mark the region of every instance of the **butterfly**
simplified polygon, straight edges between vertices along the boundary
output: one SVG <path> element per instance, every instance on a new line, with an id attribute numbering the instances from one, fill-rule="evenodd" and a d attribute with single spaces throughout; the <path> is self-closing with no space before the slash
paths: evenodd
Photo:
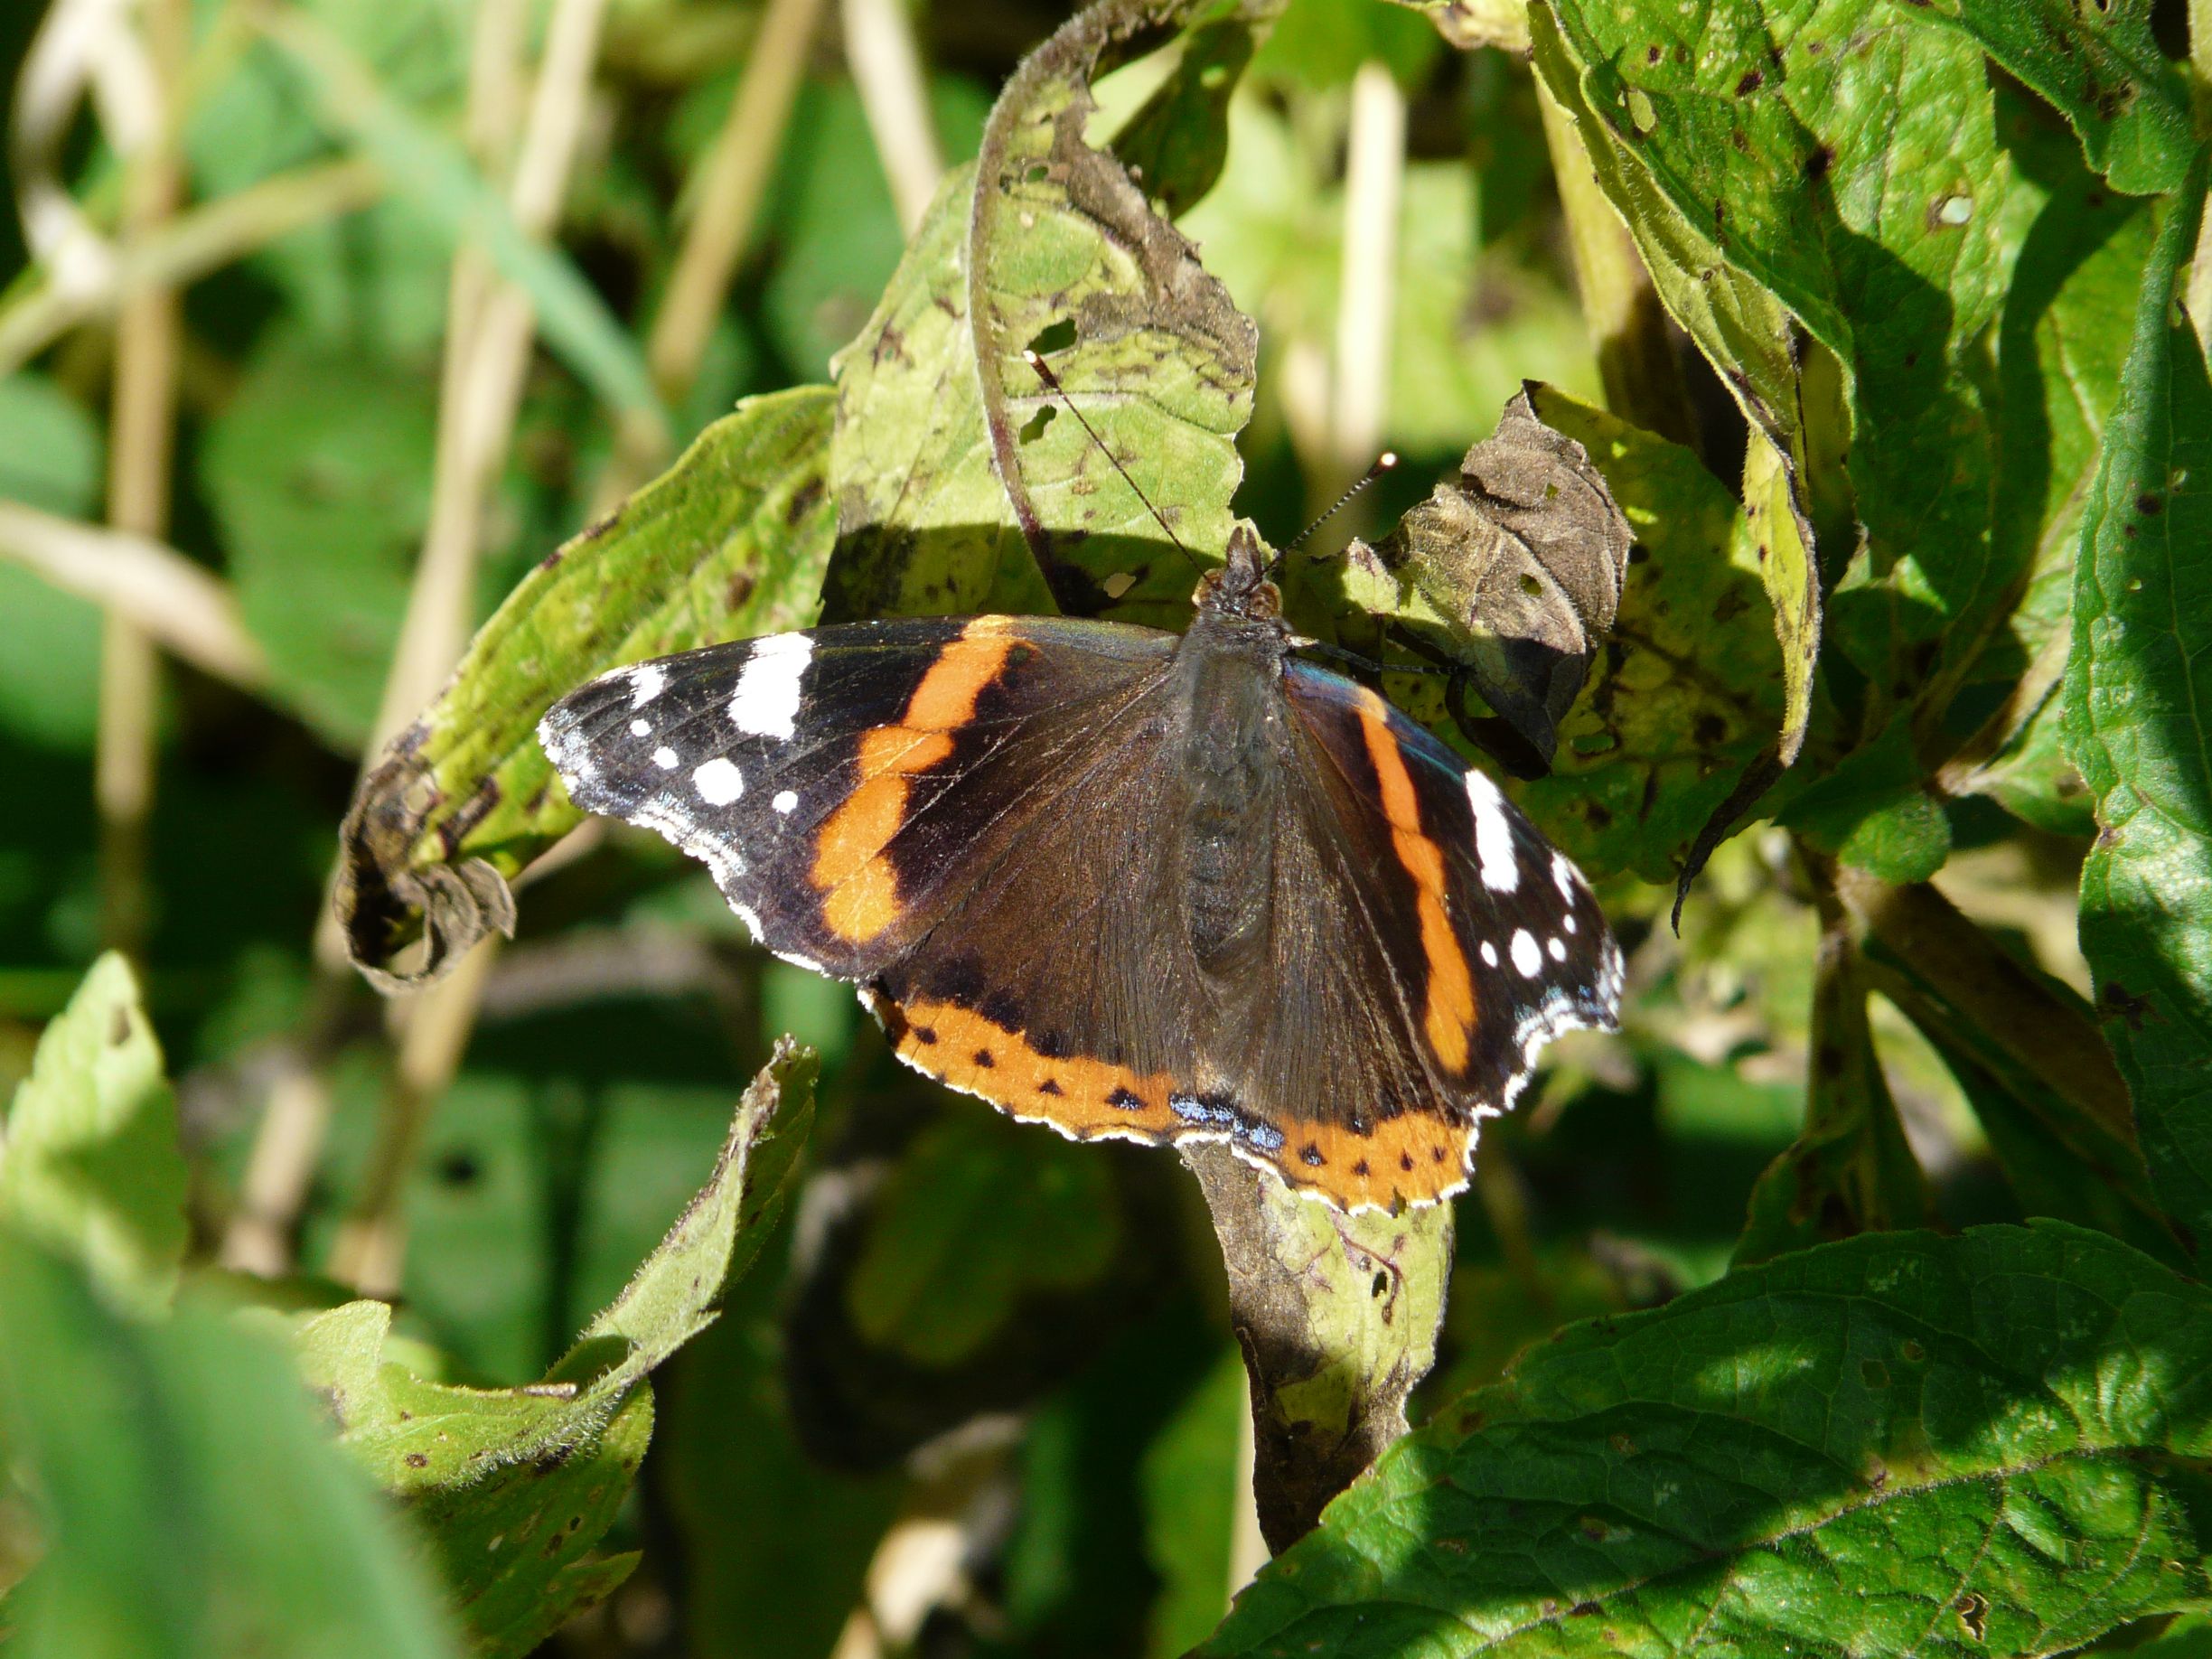
<path id="1" fill-rule="evenodd" d="M 1479 1120 L 1510 1108 L 1543 1043 L 1572 1026 L 1612 1027 L 1622 985 L 1621 956 L 1589 887 L 1490 780 L 1369 689 L 1302 658 L 1252 533 L 1238 527 L 1223 566 L 1202 577 L 1186 633 L 1094 621 L 998 615 L 885 619 L 737 641 L 612 670 L 557 702 L 538 734 L 576 805 L 651 829 L 704 864 L 757 940 L 789 962 L 856 984 L 902 1060 L 932 1077 L 1077 1139 L 1216 1142 L 1347 1210 L 1438 1202 L 1467 1185 Z"/>

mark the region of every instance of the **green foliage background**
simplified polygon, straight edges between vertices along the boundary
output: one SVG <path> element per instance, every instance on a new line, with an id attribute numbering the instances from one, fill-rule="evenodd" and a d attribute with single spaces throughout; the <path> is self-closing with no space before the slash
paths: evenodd
<path id="1" fill-rule="evenodd" d="M 0 272 L 0 1650 L 42 1654 L 1599 1654 L 2212 1653 L 2212 1320 L 2199 1255 L 2212 1222 L 2212 416 L 2201 103 L 2212 44 L 2151 0 L 1503 0 L 1117 5 L 1082 21 L 1020 2 L 826 11 L 798 0 L 154 0 L 72 69 L 53 0 L 0 14 L 13 92 Z M 1630 961 L 1623 1032 L 1562 1042 L 1514 1116 L 1486 1126 L 1476 1187 L 1387 1298 L 1399 1256 L 1309 1208 L 1317 1384 L 1261 1403 L 1310 1427 L 1441 1332 L 1406 1436 L 1259 1578 L 1247 1389 L 1207 1210 L 1173 1158 L 1026 1132 L 900 1071 L 845 991 L 752 950 L 701 873 L 651 839 L 579 825 L 529 734 L 548 701 L 612 662 L 831 616 L 1054 607 L 1179 626 L 1193 572 L 1019 361 L 1032 342 L 1203 556 L 1243 516 L 1282 542 L 1386 444 L 1404 461 L 1320 540 L 1379 539 L 1520 391 L 1603 472 L 1637 539 L 1618 621 L 1524 806 L 1597 881 Z M 1357 556 L 1291 567 L 1299 625 L 1385 661 L 1391 694 L 1463 744 L 1445 663 L 1481 644 L 1420 579 Z M 1394 242 L 1346 242 L 1368 201 L 1346 168 L 1384 109 Z M 157 644 L 152 688 L 133 688 L 117 616 Z M 96 777 L 151 765 L 143 822 Z M 127 384 L 155 389 L 155 443 L 124 412 Z M 1389 314 L 1345 314 L 1381 267 Z M 750 203 L 715 261 L 716 208 Z"/>

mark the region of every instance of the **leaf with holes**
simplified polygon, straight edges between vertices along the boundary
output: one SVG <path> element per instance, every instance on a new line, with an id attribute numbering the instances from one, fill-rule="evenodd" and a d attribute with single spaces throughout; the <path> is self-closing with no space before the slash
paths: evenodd
<path id="1" fill-rule="evenodd" d="M 2212 1293 L 2105 1236 L 2050 1222 L 1941 1238 L 1926 1233 L 1870 1234 L 1748 1268 L 1649 1313 L 1570 1326 L 1524 1355 L 1501 1383 L 1467 1394 L 1386 1454 L 1373 1474 L 1332 1506 L 1320 1531 L 1268 1565 L 1203 1654 L 1532 1655 L 1795 1654 L 1823 1659 L 1926 1652 L 2048 1654 L 2085 1643 L 2125 1620 L 2207 1603 L 2204 1457 L 2212 1453 Z"/>
<path id="2" fill-rule="evenodd" d="M 1119 159 L 1088 141 L 1092 77 L 1138 40 L 1151 45 L 1197 6 L 1123 2 L 1083 11 L 1026 61 L 993 108 L 972 179 L 949 180 L 867 328 L 836 362 L 840 408 L 834 467 L 843 542 L 830 577 L 830 613 L 839 619 L 900 612 L 1053 611 L 1176 625 L 1186 620 L 1195 567 L 1219 558 L 1242 466 L 1233 442 L 1251 410 L 1257 333 L 1146 194 L 1180 204 L 1203 192 L 1217 165 L 1227 87 L 1245 55 L 1235 45 L 1270 8 L 1257 4 L 1207 20 L 1166 88 L 1134 117 L 1129 143 L 1148 173 L 1141 188 Z M 1068 403 L 1052 395 L 1023 358 L 1032 349 L 1050 359 Z M 1163 535 L 1148 501 L 1188 548 L 1178 553 Z M 1066 405 L 1079 408 L 1100 439 L 1095 444 Z"/>
<path id="3" fill-rule="evenodd" d="M 361 787 L 343 827 L 336 901 L 354 961 L 372 980 L 389 987 L 434 979 L 487 931 L 512 932 L 512 903 L 505 880 L 580 820 L 533 736 L 537 720 L 557 698 L 595 673 L 625 661 L 806 623 L 813 618 L 834 529 L 826 476 L 832 399 L 825 388 L 801 388 L 751 399 L 705 432 L 670 471 L 548 558 L 514 590 L 473 640 L 453 680 L 428 710 L 394 740 Z M 394 955 L 418 938 L 426 946 L 420 964 L 400 969 Z"/>
<path id="4" fill-rule="evenodd" d="M 1844 367 L 1851 426 L 1847 464 L 1869 541 L 1830 599 L 1827 634 L 1868 679 L 1873 710 L 1907 702 L 1947 651 L 1968 643 L 2009 589 L 1990 542 L 1992 463 L 1988 423 L 1968 350 L 1996 315 L 2016 230 L 2011 164 L 1999 143 L 1981 49 L 1956 31 L 1885 0 L 1768 0 L 1753 7 L 1713 0 L 1635 0 L 1626 5 L 1555 0 L 1550 8 L 1592 117 L 1638 159 L 1655 190 L 1690 223 L 1706 227 L 1723 261 L 1772 295 Z"/>
<path id="5" fill-rule="evenodd" d="M 2212 1045 L 2212 935 L 2204 922 L 2212 895 L 2212 387 L 2196 333 L 2173 307 L 2203 217 L 2207 161 L 2200 153 L 2187 186 L 2170 204 L 2144 280 L 2119 403 L 2105 429 L 2104 460 L 2085 512 L 2075 586 L 2072 651 L 2065 690 L 2067 745 L 2095 801 L 2100 832 L 2082 872 L 2079 926 L 2107 1036 L 2129 1085 L 2154 1187 L 2195 1250 L 2212 1233 L 2212 1085 L 2204 1061 Z"/>

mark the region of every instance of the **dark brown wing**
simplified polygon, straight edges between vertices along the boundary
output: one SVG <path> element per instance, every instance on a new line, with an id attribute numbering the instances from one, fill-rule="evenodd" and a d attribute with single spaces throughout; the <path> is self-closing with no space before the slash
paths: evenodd
<path id="1" fill-rule="evenodd" d="M 1303 663 L 1286 670 L 1292 717 L 1285 822 L 1279 827 L 1272 979 L 1280 994 L 1246 1064 L 1248 1101 L 1283 1127 L 1286 1141 L 1269 1159 L 1294 1184 L 1317 1187 L 1350 1206 L 1431 1201 L 1465 1186 L 1478 1118 L 1506 1111 L 1528 1078 L 1542 1044 L 1569 1027 L 1612 1026 L 1622 977 L 1618 952 L 1588 886 L 1488 779 L 1371 691 Z"/>
<path id="2" fill-rule="evenodd" d="M 541 723 L 540 738 L 577 805 L 650 827 L 708 866 L 732 906 L 771 951 L 836 977 L 865 981 L 934 928 L 951 895 L 969 885 L 975 849 L 1059 787 L 1166 669 L 1175 636 L 1120 625 L 981 616 L 909 619 L 811 630 L 733 642 L 614 670 L 560 700 Z"/>

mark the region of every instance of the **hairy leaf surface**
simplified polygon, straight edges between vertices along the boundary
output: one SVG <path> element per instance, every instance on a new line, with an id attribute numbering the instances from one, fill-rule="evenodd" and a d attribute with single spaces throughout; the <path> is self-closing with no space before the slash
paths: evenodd
<path id="1" fill-rule="evenodd" d="M 2089 1640 L 2125 1619 L 2202 1604 L 2212 1590 L 2202 1563 L 2203 1458 L 2212 1443 L 2212 1294 L 2104 1236 L 2048 1222 L 1941 1238 L 1924 1233 L 1871 1234 L 1741 1270 L 1650 1313 L 1570 1326 L 1524 1356 L 1501 1383 L 1468 1394 L 1386 1455 L 1373 1475 L 1332 1506 L 1321 1531 L 1269 1565 L 1204 1654 L 1636 1654 L 2053 1653 Z"/>

